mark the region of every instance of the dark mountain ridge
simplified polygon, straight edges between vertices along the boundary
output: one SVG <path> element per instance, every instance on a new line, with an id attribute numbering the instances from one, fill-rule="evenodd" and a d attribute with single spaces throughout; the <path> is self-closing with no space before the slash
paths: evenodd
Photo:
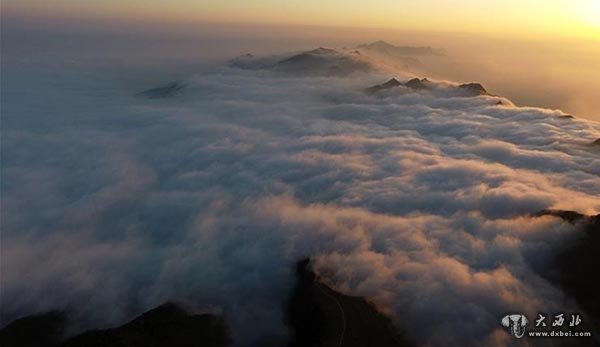
<path id="1" fill-rule="evenodd" d="M 288 306 L 288 324 L 292 332 L 292 337 L 288 347 L 301 347 L 312 346 L 335 347 L 339 346 L 352 347 L 370 346 L 375 347 L 402 347 L 415 346 L 415 344 L 397 329 L 389 318 L 378 312 L 374 306 L 363 298 L 344 295 L 332 289 L 322 282 L 312 270 L 309 259 L 304 259 L 297 264 L 296 271 L 298 282 L 292 293 Z"/>
<path id="2" fill-rule="evenodd" d="M 596 342 L 600 342 L 600 304 L 600 278 L 597 273 L 600 266 L 600 214 L 589 216 L 574 211 L 556 210 L 544 210 L 534 214 L 535 217 L 552 216 L 576 226 L 578 234 L 574 242 L 562 245 L 557 249 L 552 261 L 552 265 L 543 269 L 538 269 L 541 275 L 562 288 L 566 294 L 573 297 L 593 322 L 591 326 L 596 330 L 594 335 Z"/>
<path id="3" fill-rule="evenodd" d="M 223 347 L 231 345 L 232 341 L 223 318 L 212 314 L 191 314 L 179 305 L 168 302 L 144 313 L 129 322 L 117 327 L 100 330 L 93 330 L 71 337 L 64 336 L 68 326 L 67 313 L 55 312 L 30 316 L 16 320 L 0 331 L 0 344 L 4 347 L 189 347 L 193 346 L 214 347 Z M 352 346 L 392 347 L 414 346 L 411 342 L 395 328 L 389 318 L 378 312 L 376 308 L 363 298 L 344 295 L 323 284 L 310 268 L 310 259 L 299 261 L 296 268 L 297 282 L 286 305 L 286 323 L 292 333 L 289 341 L 265 340 L 260 346 L 297 347 L 319 346 L 324 347 Z"/>
<path id="4" fill-rule="evenodd" d="M 211 314 L 191 314 L 179 306 L 173 303 L 167 303 L 148 311 L 127 323 L 118 327 L 100 330 L 92 330 L 70 338 L 65 338 L 65 333 L 68 321 L 65 313 L 54 312 L 26 317 L 13 322 L 0 331 L 0 344 L 4 347 L 120 347 L 163 347 L 171 346 L 184 347 L 193 346 L 222 347 L 230 345 L 229 333 L 222 318 Z"/>
<path id="5" fill-rule="evenodd" d="M 384 83 L 370 87 L 364 91 L 368 94 L 375 94 L 382 91 L 400 87 L 405 87 L 417 91 L 429 91 L 439 89 L 448 89 L 453 91 L 457 91 L 459 95 L 468 96 L 490 95 L 482 85 L 478 83 L 468 83 L 450 87 L 433 82 L 425 78 L 420 79 L 416 78 L 410 80 L 404 83 L 399 82 L 396 78 L 393 78 Z"/>

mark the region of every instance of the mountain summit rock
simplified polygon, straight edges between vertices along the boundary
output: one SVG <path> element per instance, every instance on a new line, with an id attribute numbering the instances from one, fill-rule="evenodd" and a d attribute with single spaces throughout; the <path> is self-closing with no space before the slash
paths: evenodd
<path id="1" fill-rule="evenodd" d="M 489 94 L 485 88 L 479 83 L 470 83 L 466 84 L 462 84 L 457 88 L 459 88 L 474 96 L 481 95 L 489 95 Z"/>
<path id="2" fill-rule="evenodd" d="M 450 86 L 446 84 L 437 83 L 425 78 L 420 79 L 418 78 L 414 78 L 404 83 L 400 82 L 395 78 L 393 78 L 384 83 L 373 86 L 366 89 L 365 92 L 369 94 L 374 94 L 384 90 L 387 90 L 402 86 L 417 91 L 449 90 L 455 92 L 456 96 L 473 96 L 490 95 L 484 87 L 479 83 L 472 83 Z"/>

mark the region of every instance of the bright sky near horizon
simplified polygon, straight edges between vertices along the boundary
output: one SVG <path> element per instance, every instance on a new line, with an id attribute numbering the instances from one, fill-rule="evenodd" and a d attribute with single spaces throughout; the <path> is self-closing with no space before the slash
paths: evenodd
<path id="1" fill-rule="evenodd" d="M 592 39 L 600 39 L 600 0 L 428 0 L 412 1 L 390 0 L 290 0 L 286 1 L 274 0 L 88 0 L 4 0 L 3 5 L 3 14 L 38 17 L 42 16 L 84 19 L 109 19 L 142 22 L 169 22 L 192 23 L 198 22 L 275 24 L 280 25 L 316 25 L 381 28 L 454 32 L 486 33 L 507 36 L 532 38 L 565 37 Z"/>

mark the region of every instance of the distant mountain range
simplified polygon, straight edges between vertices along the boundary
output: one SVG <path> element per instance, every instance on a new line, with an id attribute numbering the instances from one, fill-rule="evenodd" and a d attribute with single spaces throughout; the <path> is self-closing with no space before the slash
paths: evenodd
<path id="1" fill-rule="evenodd" d="M 350 51 L 339 51 L 334 49 L 321 47 L 311 50 L 291 55 L 276 55 L 268 57 L 257 57 L 250 53 L 234 58 L 227 63 L 229 67 L 247 70 L 264 70 L 291 76 L 302 77 L 318 76 L 329 77 L 345 77 L 355 73 L 382 72 L 389 72 L 394 70 L 376 60 L 369 57 L 370 54 L 396 56 L 402 61 L 406 62 L 410 55 L 427 56 L 442 56 L 445 51 L 428 47 L 398 47 L 382 41 L 378 41 L 358 46 L 358 50 Z M 420 91 L 447 89 L 453 89 L 466 96 L 490 95 L 480 83 L 471 83 L 459 85 L 450 88 L 446 85 L 430 81 L 426 78 L 419 79 L 415 78 L 403 83 L 399 82 L 395 77 L 384 83 L 367 88 L 366 93 L 375 94 L 379 92 L 401 86 Z M 140 92 L 136 96 L 152 99 L 170 98 L 179 94 L 187 87 L 184 82 L 179 81 Z"/>
<path id="2" fill-rule="evenodd" d="M 274 71 L 291 75 L 314 76 L 343 77 L 358 72 L 370 72 L 378 68 L 368 60 L 357 54 L 350 54 L 327 48 L 319 47 L 319 48 L 290 56 L 284 56 L 264 58 L 257 58 L 250 54 L 243 55 L 234 59 L 229 62 L 230 67 L 245 69 L 258 69 Z"/>
<path id="3" fill-rule="evenodd" d="M 398 64 L 405 67 L 422 65 L 417 57 L 441 57 L 445 55 L 445 50 L 427 47 L 395 46 L 383 41 L 377 41 L 372 43 L 359 45 L 356 49 L 342 52 L 337 50 L 322 47 L 312 50 L 289 56 L 256 57 L 249 53 L 233 59 L 229 62 L 229 66 L 244 69 L 267 69 L 292 74 L 334 76 L 346 76 L 355 72 L 365 72 L 382 69 L 380 65 L 382 60 L 391 61 L 396 65 Z"/>

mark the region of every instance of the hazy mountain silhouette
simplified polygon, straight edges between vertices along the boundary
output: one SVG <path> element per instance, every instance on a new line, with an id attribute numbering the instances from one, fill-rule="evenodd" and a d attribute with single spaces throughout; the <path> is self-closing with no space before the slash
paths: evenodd
<path id="1" fill-rule="evenodd" d="M 445 51 L 443 49 L 439 49 L 428 47 L 396 46 L 381 40 L 366 44 L 362 44 L 356 47 L 361 51 L 372 53 L 382 54 L 386 55 L 399 57 L 414 56 L 429 56 L 433 55 L 437 56 L 441 56 L 445 55 Z"/>
<path id="2" fill-rule="evenodd" d="M 164 86 L 151 89 L 140 92 L 137 96 L 145 97 L 151 99 L 168 98 L 177 95 L 181 90 L 185 88 L 184 84 L 180 82 L 173 82 Z"/>
<path id="3" fill-rule="evenodd" d="M 229 62 L 229 66 L 244 69 L 264 69 L 292 75 L 305 76 L 317 76 L 340 77 L 346 76 L 356 72 L 368 72 L 376 69 L 376 66 L 367 60 L 356 54 L 350 54 L 327 48 L 319 47 L 319 48 L 282 58 L 256 58 L 247 55 L 233 59 Z"/>

